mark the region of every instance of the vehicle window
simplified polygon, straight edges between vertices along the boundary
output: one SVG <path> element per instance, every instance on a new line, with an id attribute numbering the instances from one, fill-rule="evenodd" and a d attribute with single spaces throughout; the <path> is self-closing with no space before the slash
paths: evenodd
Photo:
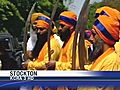
<path id="1" fill-rule="evenodd" d="M 4 46 L 6 49 L 10 49 L 9 43 L 9 39 L 4 39 L 0 40 L 0 46 Z"/>

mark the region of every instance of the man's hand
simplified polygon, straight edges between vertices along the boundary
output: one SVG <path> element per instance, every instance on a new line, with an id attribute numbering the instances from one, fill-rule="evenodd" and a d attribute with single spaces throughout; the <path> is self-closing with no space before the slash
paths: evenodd
<path id="1" fill-rule="evenodd" d="M 22 63 L 22 67 L 25 71 L 27 69 L 28 63 L 31 61 L 29 60 L 26 61 Z"/>
<path id="2" fill-rule="evenodd" d="M 46 66 L 47 70 L 55 70 L 55 66 L 56 62 L 54 61 L 48 61 L 50 62 L 46 63 Z"/>
<path id="3" fill-rule="evenodd" d="M 27 58 L 32 60 L 33 58 L 32 51 L 27 51 Z"/>

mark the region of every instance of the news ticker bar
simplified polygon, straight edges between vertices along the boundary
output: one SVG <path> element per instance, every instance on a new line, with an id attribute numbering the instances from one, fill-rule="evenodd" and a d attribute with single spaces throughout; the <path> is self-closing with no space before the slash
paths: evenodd
<path id="1" fill-rule="evenodd" d="M 87 86 L 94 87 L 120 87 L 120 82 L 110 81 L 101 81 L 103 82 L 99 81 L 3 81 L 1 82 L 0 83 L 0 88 L 3 87 L 13 87 L 28 86 L 33 86 L 48 87 L 59 87 L 63 86 L 68 87 L 81 87 L 79 86 L 85 87 L 89 87 Z"/>
<path id="2" fill-rule="evenodd" d="M 42 77 L 120 77 L 120 71 L 51 71 L 53 70 L 47 71 L 45 71 L 41 70 L 43 71 L 39 70 L 1 70 L 0 73 L 0 77 L 4 77 L 15 76 L 29 76 L 33 75 L 31 76 Z"/>
<path id="3" fill-rule="evenodd" d="M 78 81 L 107 81 L 105 80 L 110 81 L 120 81 L 120 72 L 114 71 L 115 72 L 109 71 L 104 72 L 102 71 L 103 72 L 99 71 L 93 71 L 95 72 L 91 71 L 48 71 L 32 70 L 6 70 L 4 71 L 0 71 L 0 79 L 1 81 L 4 80 L 2 81 L 7 80 L 31 80 L 46 81 L 71 81 L 71 80 Z"/>

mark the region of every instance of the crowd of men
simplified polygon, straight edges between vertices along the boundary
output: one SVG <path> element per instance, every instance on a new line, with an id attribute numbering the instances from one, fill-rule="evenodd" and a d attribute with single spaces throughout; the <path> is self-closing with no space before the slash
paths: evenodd
<path id="1" fill-rule="evenodd" d="M 75 32 L 75 28 L 77 21 L 77 15 L 74 13 L 70 11 L 62 11 L 59 17 L 59 28 L 57 29 L 55 25 L 54 21 L 51 21 L 49 17 L 41 13 L 33 13 L 31 17 L 31 27 L 30 31 L 31 31 L 30 37 L 27 43 L 27 51 L 28 59 L 30 59 L 26 62 L 25 67 L 29 70 L 72 70 L 72 67 L 73 43 Z M 84 66 L 86 70 L 99 71 L 119 71 L 120 69 L 120 41 L 119 43 L 120 35 L 120 12 L 117 10 L 113 8 L 106 6 L 105 6 L 96 10 L 95 16 L 95 20 L 92 29 L 86 29 L 85 32 L 85 51 L 87 52 L 86 56 L 88 60 L 89 64 L 85 65 Z M 50 37 L 50 53 L 51 57 L 49 61 L 48 54 L 48 45 L 47 38 L 48 30 L 50 27 L 50 22 L 52 22 L 52 30 Z M 79 64 L 78 53 L 78 47 L 75 54 L 74 52 L 74 55 L 76 55 L 76 70 L 80 70 L 81 69 Z M 78 46 L 78 41 L 77 44 Z"/>
<path id="2" fill-rule="evenodd" d="M 75 54 L 73 51 L 73 44 L 75 33 L 75 28 L 78 18 L 77 20 L 77 16 L 74 12 L 68 11 L 63 11 L 59 16 L 59 28 L 57 29 L 54 21 L 50 21 L 52 20 L 47 16 L 41 13 L 33 13 L 31 17 L 31 32 L 30 37 L 27 43 L 27 57 L 28 59 L 24 67 L 29 70 L 63 70 L 61 71 L 73 70 L 72 65 L 73 65 L 72 54 L 76 55 L 75 66 L 75 70 L 81 70 L 80 65 L 78 50 L 78 46 Z M 86 53 L 87 62 L 85 63 L 84 64 L 84 68 L 85 70 L 94 71 L 119 71 L 120 69 L 120 12 L 117 10 L 113 8 L 106 6 L 105 6 L 96 10 L 95 15 L 95 20 L 93 24 L 93 28 L 84 30 L 85 51 Z M 114 88 L 112 87 L 79 87 L 75 88 L 63 87 L 61 88 L 54 88 L 54 90 L 105 90 L 114 90 Z M 52 31 L 50 37 L 50 59 L 49 61 L 48 48 L 48 44 L 47 39 L 48 31 L 50 27 L 50 22 L 52 22 Z M 77 43 L 76 45 L 77 47 L 79 43 L 77 39 Z M 82 34 L 80 33 L 77 35 L 79 36 Z M 51 90 L 53 90 L 53 88 L 48 88 Z"/>
<path id="3" fill-rule="evenodd" d="M 64 71 L 73 70 L 73 63 L 74 65 L 72 58 L 74 54 L 76 56 L 75 65 L 75 70 L 81 70 L 79 57 L 78 50 L 79 41 L 77 40 L 76 48 L 77 47 L 75 54 L 73 51 L 73 44 L 75 33 L 76 26 L 77 22 L 77 16 L 74 12 L 70 11 L 64 11 L 60 13 L 59 18 L 59 28 L 56 28 L 56 25 L 54 21 L 51 21 L 50 17 L 42 13 L 33 13 L 31 17 L 30 32 L 30 37 L 27 42 L 27 61 L 23 64 L 23 68 L 27 70 L 54 70 L 58 71 L 59 70 Z M 87 60 L 84 64 L 84 69 L 88 71 L 120 71 L 120 12 L 117 10 L 113 8 L 107 6 L 103 6 L 105 7 L 98 8 L 95 13 L 95 20 L 93 24 L 93 28 L 91 29 L 85 29 L 84 32 L 85 51 L 81 52 L 86 52 L 86 56 Z M 101 88 L 95 87 L 93 88 L 78 88 L 77 90 L 101 90 Z M 50 51 L 48 54 L 48 30 L 51 30 L 50 37 Z M 107 90 L 113 90 L 113 88 L 107 88 Z M 79 36 L 82 34 L 80 33 L 77 35 Z M 72 90 L 76 90 L 77 89 L 70 89 Z M 62 90 L 66 90 L 68 89 L 64 89 Z M 50 57 L 49 55 L 50 52 Z M 58 89 L 61 90 L 63 89 Z"/>

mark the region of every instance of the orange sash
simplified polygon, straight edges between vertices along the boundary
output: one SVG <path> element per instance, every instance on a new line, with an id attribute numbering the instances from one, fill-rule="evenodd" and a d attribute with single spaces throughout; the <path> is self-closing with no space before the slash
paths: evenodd
<path id="1" fill-rule="evenodd" d="M 76 32 L 73 32 L 70 38 L 66 44 L 61 50 L 60 57 L 59 56 L 59 61 L 64 62 L 68 62 L 68 58 L 69 58 L 72 57 L 67 55 L 67 51 L 69 48 L 71 44 L 72 42 L 73 44 L 74 33 Z"/>
<path id="2" fill-rule="evenodd" d="M 48 52 L 47 50 L 48 48 L 47 44 L 48 46 L 47 42 L 46 42 L 43 47 L 39 54 L 37 61 L 43 61 L 45 56 Z M 50 38 L 50 40 L 54 38 L 52 35 Z M 54 41 L 54 43 L 55 43 L 55 42 Z"/>
<path id="3" fill-rule="evenodd" d="M 113 52 L 114 52 L 114 48 L 109 48 L 109 49 L 100 56 L 99 56 L 95 62 L 92 66 L 90 70 L 94 70 L 94 69 L 97 65 L 97 64 L 101 62 L 105 57 Z"/>

